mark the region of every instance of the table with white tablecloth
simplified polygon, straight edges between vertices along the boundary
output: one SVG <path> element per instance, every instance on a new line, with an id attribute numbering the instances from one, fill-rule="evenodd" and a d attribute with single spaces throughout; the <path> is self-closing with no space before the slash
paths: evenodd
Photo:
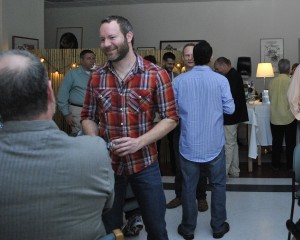
<path id="1" fill-rule="evenodd" d="M 247 104 L 247 106 L 249 121 L 244 123 L 249 125 L 248 132 L 248 147 L 249 145 L 248 154 L 248 171 L 251 172 L 254 170 L 252 164 L 254 158 L 255 160 L 258 156 L 258 165 L 261 165 L 261 150 L 260 146 L 268 146 L 272 145 L 272 137 L 270 125 L 270 104 L 263 104 L 259 102 L 255 102 L 254 104 Z"/>

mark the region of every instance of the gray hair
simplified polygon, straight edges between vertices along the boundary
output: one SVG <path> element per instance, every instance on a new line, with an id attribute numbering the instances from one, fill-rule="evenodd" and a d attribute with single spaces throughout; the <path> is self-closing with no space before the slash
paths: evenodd
<path id="1" fill-rule="evenodd" d="M 22 120 L 31 120 L 43 113 L 47 112 L 48 108 L 48 75 L 44 66 L 37 57 L 25 50 L 11 50 L 0 54 L 0 114 L 3 122 L 15 120 L 15 121 Z"/>
<path id="2" fill-rule="evenodd" d="M 215 63 L 222 65 L 231 65 L 231 61 L 225 57 L 220 57 L 216 59 Z"/>
<path id="3" fill-rule="evenodd" d="M 282 73 L 289 74 L 290 68 L 290 61 L 287 59 L 280 59 L 278 63 L 278 67 L 279 73 Z"/>

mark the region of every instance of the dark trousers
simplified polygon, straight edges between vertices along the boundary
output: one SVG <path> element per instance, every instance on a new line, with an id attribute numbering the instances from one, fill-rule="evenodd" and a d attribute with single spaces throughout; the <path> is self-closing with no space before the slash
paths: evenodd
<path id="1" fill-rule="evenodd" d="M 175 156 L 176 164 L 175 186 L 175 191 L 176 197 L 181 198 L 182 188 L 182 180 L 183 182 L 182 172 L 180 166 L 180 157 L 179 148 L 180 128 L 180 124 L 178 124 L 176 128 L 173 131 L 173 143 Z M 196 192 L 196 198 L 199 199 L 206 199 L 207 181 L 207 176 L 208 178 L 207 172 L 207 168 L 206 164 L 203 163 L 201 168 L 200 177 L 197 185 Z"/>
<path id="2" fill-rule="evenodd" d="M 281 157 L 282 149 L 283 138 L 285 138 L 286 150 L 286 155 L 287 169 L 292 169 L 293 167 L 293 152 L 296 145 L 297 120 L 295 120 L 289 124 L 285 125 L 275 125 L 271 123 L 271 130 L 273 139 L 272 140 L 272 163 L 273 167 L 280 168 L 280 161 Z"/>
<path id="3" fill-rule="evenodd" d="M 172 168 L 172 170 L 173 174 L 176 174 L 176 160 L 174 144 L 174 133 L 175 129 L 173 130 L 167 134 L 167 136 L 169 144 L 170 160 Z"/>
<path id="4" fill-rule="evenodd" d="M 172 174 L 176 174 L 176 157 L 178 156 L 175 156 L 174 143 L 173 145 L 174 140 L 173 136 L 174 134 L 174 130 L 173 130 L 167 134 L 167 137 L 169 145 L 169 151 L 170 161 L 172 169 Z M 160 155 L 160 150 L 161 140 L 162 139 L 158 140 L 156 144 L 157 144 L 157 149 L 159 157 Z"/>

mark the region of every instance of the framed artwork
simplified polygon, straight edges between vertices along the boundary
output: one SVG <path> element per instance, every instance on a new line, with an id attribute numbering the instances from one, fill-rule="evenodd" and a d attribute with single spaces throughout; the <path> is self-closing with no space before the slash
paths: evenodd
<path id="1" fill-rule="evenodd" d="M 156 48 L 154 47 L 137 47 L 137 50 L 156 50 Z"/>
<path id="2" fill-rule="evenodd" d="M 16 36 L 12 36 L 12 47 L 13 49 L 26 50 L 34 50 L 39 48 L 39 40 L 37 39 L 25 37 Z"/>
<path id="3" fill-rule="evenodd" d="M 160 50 L 173 50 L 182 51 L 184 46 L 188 43 L 192 43 L 196 44 L 201 40 L 163 40 L 165 41 L 160 41 Z"/>
<path id="4" fill-rule="evenodd" d="M 267 39 L 261 39 L 260 42 L 260 46 L 261 62 L 268 62 L 272 63 L 273 68 L 275 73 L 279 72 L 278 71 L 278 61 L 284 57 L 284 39 L 282 38 L 275 38 L 273 39 L 269 38 Z"/>
<path id="5" fill-rule="evenodd" d="M 56 48 L 63 49 L 73 49 L 82 48 L 83 28 L 81 27 L 59 27 L 61 28 L 57 28 L 56 39 Z"/>

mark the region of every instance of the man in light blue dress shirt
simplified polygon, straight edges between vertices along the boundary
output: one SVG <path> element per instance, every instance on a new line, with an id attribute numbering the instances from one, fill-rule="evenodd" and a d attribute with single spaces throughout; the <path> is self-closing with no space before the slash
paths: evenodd
<path id="1" fill-rule="evenodd" d="M 196 66 L 190 71 L 179 75 L 174 81 L 174 88 L 176 100 L 181 121 L 181 130 L 179 152 L 180 150 L 180 166 L 183 174 L 182 199 L 183 214 L 181 223 L 178 227 L 178 233 L 185 239 L 194 239 L 194 233 L 197 223 L 197 216 L 198 212 L 195 200 L 196 198 L 196 188 L 200 174 L 201 163 L 206 163 L 208 171 L 211 188 L 211 220 L 210 224 L 212 228 L 214 238 L 222 238 L 229 230 L 229 225 L 226 221 L 226 165 L 224 149 L 224 140 L 223 113 L 232 114 L 235 109 L 234 101 L 232 97 L 228 80 L 223 76 L 213 71 L 209 66 L 212 55 L 212 49 L 208 42 L 202 40 L 193 49 L 194 60 Z"/>
<path id="2" fill-rule="evenodd" d="M 95 53 L 90 50 L 83 50 L 80 54 L 80 67 L 70 70 L 65 76 L 61 84 L 58 92 L 57 101 L 58 106 L 64 117 L 67 123 L 71 128 L 72 132 L 70 133 L 75 136 L 82 129 L 80 122 L 80 115 L 85 97 L 86 89 L 89 77 L 93 68 L 95 64 Z"/>

